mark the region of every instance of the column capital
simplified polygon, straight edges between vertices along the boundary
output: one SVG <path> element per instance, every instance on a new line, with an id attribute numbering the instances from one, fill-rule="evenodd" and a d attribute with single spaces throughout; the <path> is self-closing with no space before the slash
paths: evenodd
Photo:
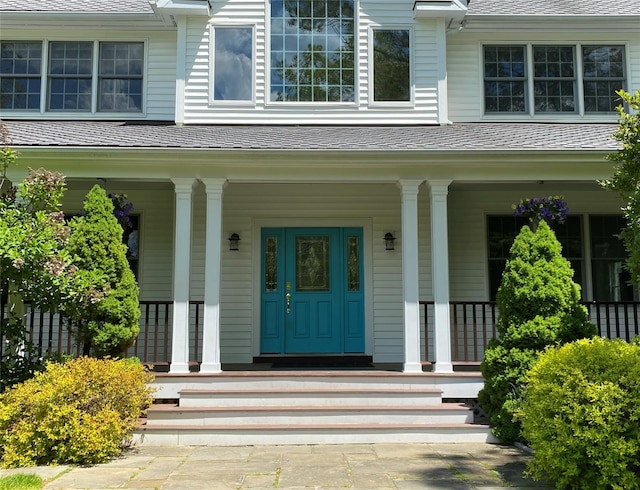
<path id="1" fill-rule="evenodd" d="M 412 194 L 417 195 L 420 185 L 425 181 L 421 179 L 401 179 L 397 181 L 397 186 L 400 188 L 403 195 Z"/>
<path id="2" fill-rule="evenodd" d="M 172 183 L 173 182 L 176 193 L 191 193 L 198 179 L 192 178 L 179 178 L 171 178 Z"/>
<path id="3" fill-rule="evenodd" d="M 227 179 L 223 178 L 199 178 L 200 181 L 205 185 L 205 189 L 207 193 L 222 193 L 228 184 Z"/>
<path id="4" fill-rule="evenodd" d="M 447 195 L 449 186 L 453 181 L 448 179 L 428 179 L 427 184 L 430 190 L 432 195 Z"/>

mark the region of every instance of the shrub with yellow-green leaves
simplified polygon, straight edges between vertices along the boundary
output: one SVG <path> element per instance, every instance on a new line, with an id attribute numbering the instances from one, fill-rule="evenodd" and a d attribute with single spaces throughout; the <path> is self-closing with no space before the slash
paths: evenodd
<path id="1" fill-rule="evenodd" d="M 120 453 L 131 440 L 134 429 L 141 414 L 151 403 L 153 389 L 149 385 L 153 380 L 153 375 L 136 359 L 98 359 L 82 357 L 65 363 L 49 363 L 44 371 L 36 374 L 33 378 L 6 391 L 0 395 L 0 463 L 5 467 L 68 464 L 88 465 L 107 461 Z"/>
<path id="2" fill-rule="evenodd" d="M 518 413 L 525 436 L 535 452 L 528 470 L 533 477 L 553 480 L 557 489 L 603 490 L 610 489 L 631 490 L 640 488 L 640 345 L 637 341 L 631 344 L 620 340 L 612 341 L 596 337 L 549 349 L 543 353 L 528 375 L 528 384 L 523 402 Z"/>

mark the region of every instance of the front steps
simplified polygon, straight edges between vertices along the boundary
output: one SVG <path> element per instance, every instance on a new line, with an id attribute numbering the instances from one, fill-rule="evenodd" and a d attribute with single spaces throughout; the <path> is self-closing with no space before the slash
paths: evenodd
<path id="1" fill-rule="evenodd" d="M 488 426 L 473 424 L 473 411 L 462 403 L 443 403 L 443 390 L 434 386 L 430 376 L 409 376 L 396 373 L 369 371 L 364 372 L 346 371 L 299 371 L 259 372 L 253 371 L 205 377 L 187 377 L 178 383 L 175 376 L 165 375 L 156 382 L 169 384 L 161 387 L 160 393 L 177 393 L 178 403 L 157 404 L 147 410 L 147 420 L 136 431 L 137 443 L 147 445 L 250 445 L 273 444 L 328 444 L 394 442 L 492 442 Z"/>

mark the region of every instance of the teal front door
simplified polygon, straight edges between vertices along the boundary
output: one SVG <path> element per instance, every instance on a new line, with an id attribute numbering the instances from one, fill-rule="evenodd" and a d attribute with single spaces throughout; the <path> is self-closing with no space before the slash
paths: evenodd
<path id="1" fill-rule="evenodd" d="M 364 309 L 362 247 L 362 228 L 266 228 L 262 230 L 261 354 L 331 354 L 364 353 Z"/>

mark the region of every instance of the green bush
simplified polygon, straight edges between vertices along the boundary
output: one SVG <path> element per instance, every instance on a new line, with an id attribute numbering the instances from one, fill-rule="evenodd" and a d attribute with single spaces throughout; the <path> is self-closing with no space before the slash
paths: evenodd
<path id="1" fill-rule="evenodd" d="M 497 328 L 500 337 L 492 340 L 487 347 L 481 369 L 486 384 L 477 397 L 479 402 L 491 421 L 493 434 L 505 443 L 523 439 L 519 422 L 514 420 L 514 415 L 521 401 L 527 373 L 534 364 L 538 356 L 547 346 L 593 336 L 596 331 L 595 326 L 589 322 L 586 308 L 580 304 L 580 288 L 573 280 L 573 271 L 569 262 L 561 254 L 561 246 L 546 222 L 541 221 L 535 232 L 525 225 L 512 246 L 497 296 L 498 317 Z"/>
<path id="2" fill-rule="evenodd" d="M 154 378 L 137 359 L 112 360 L 83 357 L 64 363 L 48 363 L 44 372 L 37 373 L 33 378 L 4 392 L 0 397 L 0 461 L 4 467 L 65 464 L 93 464 L 107 461 L 118 454 L 130 442 L 133 431 L 142 412 L 151 402 L 152 389 L 148 385 Z"/>
<path id="3" fill-rule="evenodd" d="M 92 351 L 99 357 L 109 356 L 116 357 L 121 356 L 135 341 L 139 332 L 139 322 L 140 312 L 138 300 L 139 290 L 133 273 L 126 258 L 126 247 L 122 242 L 123 229 L 114 215 L 113 204 L 100 186 L 96 185 L 87 194 L 83 209 L 83 215 L 73 219 L 70 225 L 71 233 L 67 248 L 77 269 L 77 275 L 90 285 L 89 289 L 80 301 L 68 302 L 64 305 L 64 314 L 73 320 L 75 337 L 82 346 L 84 355 L 90 355 Z"/>
<path id="4" fill-rule="evenodd" d="M 535 478 L 548 478 L 556 482 L 557 488 L 574 489 L 621 489 L 630 490 L 640 488 L 640 345 L 598 338 L 581 340 L 558 348 L 552 348 L 542 354 L 528 376 L 528 385 L 522 406 L 518 414 L 524 433 L 535 453 L 528 472 Z"/>

